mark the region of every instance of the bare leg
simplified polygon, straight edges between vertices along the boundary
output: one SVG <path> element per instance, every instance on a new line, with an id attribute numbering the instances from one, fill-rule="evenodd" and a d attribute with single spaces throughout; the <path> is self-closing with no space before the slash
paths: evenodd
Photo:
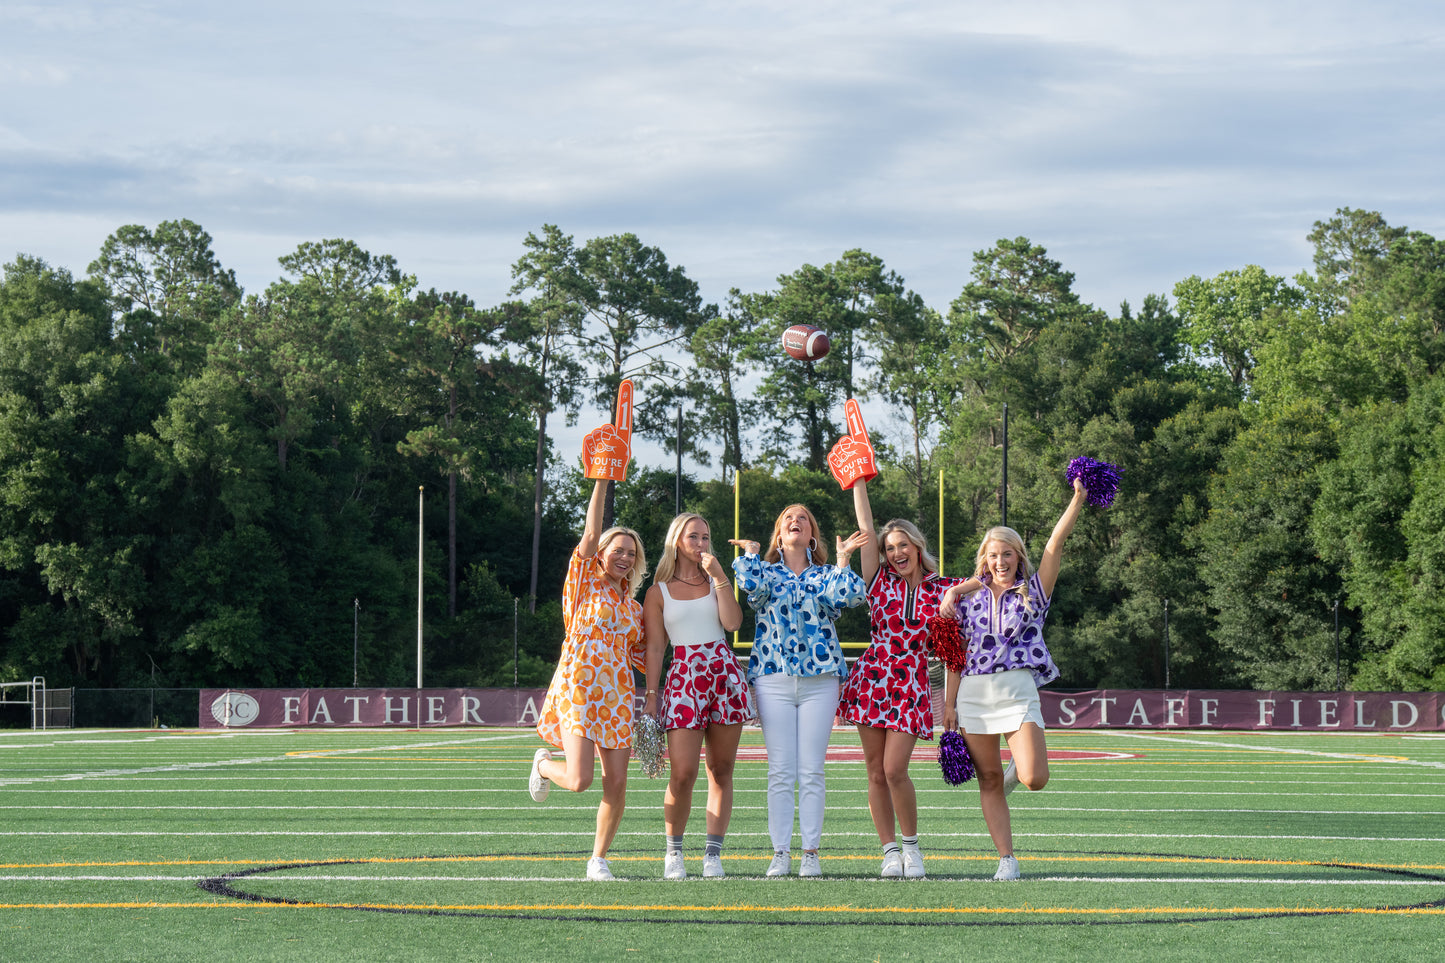
<path id="1" fill-rule="evenodd" d="M 895 816 L 893 803 L 885 772 L 885 761 L 887 730 L 859 724 L 858 730 L 863 752 L 868 781 L 867 786 L 869 812 L 881 843 L 885 844 L 895 841 Z"/>
<path id="2" fill-rule="evenodd" d="M 699 757 L 704 735 L 701 731 L 680 728 L 667 731 L 670 778 L 664 797 L 664 815 L 665 831 L 668 835 L 679 836 L 684 835 L 692 805 L 692 795 L 698 772 Z"/>
<path id="3" fill-rule="evenodd" d="M 1020 729 L 1005 736 L 1021 783 L 1031 791 L 1043 790 L 1049 779 L 1049 772 L 1045 733 L 1036 723 L 1024 722 Z"/>
<path id="4" fill-rule="evenodd" d="M 899 830 L 903 836 L 909 837 L 917 835 L 917 804 L 915 787 L 908 773 L 911 756 L 917 737 L 909 733 L 885 729 L 886 735 L 883 757 L 883 770 L 891 802 L 891 809 L 896 816 Z"/>
<path id="5" fill-rule="evenodd" d="M 964 738 L 973 759 L 978 778 L 981 809 L 992 840 L 1000 856 L 1013 855 L 1010 815 L 1008 805 L 1003 790 L 1003 768 L 999 736 L 994 734 L 975 734 L 964 733 Z"/>
<path id="6" fill-rule="evenodd" d="M 741 723 L 730 725 L 711 725 L 705 731 L 707 748 L 706 765 L 709 785 L 707 805 L 707 833 L 715 835 L 726 835 L 733 806 L 733 776 L 742 727 Z"/>
<path id="7" fill-rule="evenodd" d="M 575 733 L 564 731 L 562 737 L 565 759 L 562 763 L 554 760 L 543 760 L 538 765 L 539 773 L 561 788 L 574 792 L 582 792 L 589 788 L 594 778 L 594 762 L 595 744 L 589 739 Z"/>
<path id="8" fill-rule="evenodd" d="M 614 838 L 625 807 L 627 767 L 631 751 L 630 747 L 611 749 L 598 747 L 602 771 L 603 791 L 596 822 L 596 832 L 593 856 L 605 857 Z"/>

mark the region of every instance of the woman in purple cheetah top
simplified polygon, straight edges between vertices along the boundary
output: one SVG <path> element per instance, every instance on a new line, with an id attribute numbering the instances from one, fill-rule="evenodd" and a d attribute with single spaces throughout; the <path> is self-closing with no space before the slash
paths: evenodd
<path id="1" fill-rule="evenodd" d="M 994 527 L 985 534 L 976 558 L 976 576 L 948 590 L 940 602 L 940 614 L 959 618 L 968 641 L 968 660 L 963 674 L 947 671 L 944 700 L 944 725 L 947 730 L 961 729 L 977 771 L 982 812 L 1000 858 L 996 881 L 1020 878 L 1013 847 L 1007 795 L 1021 782 L 1032 791 L 1043 789 L 1049 778 L 1045 733 L 1037 688 L 1057 678 L 1059 674 L 1043 639 L 1043 627 L 1060 568 L 1064 542 L 1073 529 L 1088 492 L 1076 478 L 1073 498 L 1056 524 L 1047 543 L 1037 571 L 1032 570 L 1027 551 L 1018 533 L 1007 527 Z M 1006 772 L 1002 766 L 1000 736 L 1007 742 L 1012 757 Z"/>

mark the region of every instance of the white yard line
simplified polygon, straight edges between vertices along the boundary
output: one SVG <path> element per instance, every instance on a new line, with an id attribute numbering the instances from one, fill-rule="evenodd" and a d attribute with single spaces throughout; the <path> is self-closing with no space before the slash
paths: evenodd
<path id="1" fill-rule="evenodd" d="M 1214 813 L 1249 816 L 1445 816 L 1445 811 L 1427 810 L 1258 810 L 1238 808 L 1113 808 L 1100 805 L 1030 805 L 1026 808 L 1032 813 Z M 548 811 L 532 802 L 520 805 L 226 805 L 227 814 L 250 810 L 301 813 L 308 811 L 357 811 L 364 814 L 373 811 L 398 811 L 402 813 L 535 813 L 541 816 Z M 0 810 L 47 811 L 83 810 L 88 811 L 135 811 L 146 814 L 161 810 L 213 814 L 211 808 L 198 805 L 89 805 L 0 805 Z M 551 806 L 551 811 L 570 813 L 593 808 L 591 802 L 583 800 L 576 805 Z M 919 813 L 955 813 L 957 805 L 919 805 Z M 734 805 L 733 810 L 767 811 L 766 805 Z M 455 789 L 447 795 L 458 795 Z"/>
<path id="2" fill-rule="evenodd" d="M 1256 751 L 1339 759 L 1378 764 L 1415 766 L 1445 770 L 1445 762 L 1407 759 L 1380 754 L 1362 753 L 1343 753 L 1255 744 L 1256 745 L 1187 738 L 1178 736 L 1113 731 L 1112 738 L 1128 738 L 1157 741 L 1174 744 L 1185 744 Z"/>
<path id="3" fill-rule="evenodd" d="M 112 769 L 40 776 L 0 778 L 0 786 L 22 785 L 38 783 L 75 781 L 88 779 L 111 778 L 157 773 L 181 772 L 269 763 L 288 762 L 361 753 L 405 751 L 511 740 L 520 736 L 513 735 L 489 736 L 432 743 L 419 743 L 379 747 L 375 746 L 333 749 L 298 750 L 293 753 L 281 756 L 248 757 L 228 760 L 203 761 L 127 769 Z"/>
<path id="4" fill-rule="evenodd" d="M 0 837 L 176 837 L 199 838 L 248 837 L 320 837 L 324 838 L 369 837 L 479 838 L 500 837 L 517 838 L 517 830 L 459 830 L 437 831 L 393 830 L 271 830 L 255 829 L 238 831 L 207 831 L 187 830 L 165 831 L 0 831 Z M 1031 833 L 1014 831 L 1014 838 L 1055 839 L 1160 839 L 1295 840 L 1376 842 L 1419 842 L 1445 844 L 1445 837 L 1354 836 L 1281 834 L 1135 833 L 1091 832 L 1065 833 Z M 529 828 L 528 836 L 534 838 L 594 838 L 594 829 L 543 831 Z M 972 832 L 929 832 L 930 839 L 989 839 L 986 831 Z M 829 837 L 853 837 L 876 840 L 876 832 L 830 832 Z M 656 830 L 641 831 L 619 831 L 617 836 L 656 839 Z"/>

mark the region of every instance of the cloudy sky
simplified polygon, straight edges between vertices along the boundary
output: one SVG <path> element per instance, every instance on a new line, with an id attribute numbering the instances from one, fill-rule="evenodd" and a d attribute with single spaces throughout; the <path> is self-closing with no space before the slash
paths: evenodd
<path id="1" fill-rule="evenodd" d="M 1286 275 L 1310 266 L 1310 224 L 1343 206 L 1380 210 L 1390 222 L 1445 236 L 1445 7 L 1437 2 L 1221 0 L 981 3 L 967 0 L 648 3 L 298 0 L 0 3 L 0 260 L 24 251 L 82 275 L 105 237 L 121 225 L 190 217 L 213 234 L 217 255 L 254 292 L 279 275 L 276 258 L 306 240 L 344 236 L 396 259 L 426 287 L 463 290 L 485 305 L 504 299 L 524 235 L 552 222 L 580 240 L 630 230 L 686 268 L 712 302 L 732 288 L 767 290 L 778 275 L 859 246 L 881 257 L 933 306 L 945 310 L 968 276 L 972 254 L 1002 237 L 1028 236 L 1075 273 L 1080 296 L 1109 312 L 1188 277 L 1256 263 Z"/>

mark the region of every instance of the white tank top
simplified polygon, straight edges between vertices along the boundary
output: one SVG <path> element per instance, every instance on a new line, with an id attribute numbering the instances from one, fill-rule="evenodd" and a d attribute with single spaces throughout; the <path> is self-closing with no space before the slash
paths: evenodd
<path id="1" fill-rule="evenodd" d="M 708 594 L 695 600 L 676 600 L 670 595 L 666 583 L 661 583 L 664 626 L 671 642 L 675 646 L 699 645 L 725 639 L 725 633 L 719 618 L 714 587 L 710 585 Z"/>

